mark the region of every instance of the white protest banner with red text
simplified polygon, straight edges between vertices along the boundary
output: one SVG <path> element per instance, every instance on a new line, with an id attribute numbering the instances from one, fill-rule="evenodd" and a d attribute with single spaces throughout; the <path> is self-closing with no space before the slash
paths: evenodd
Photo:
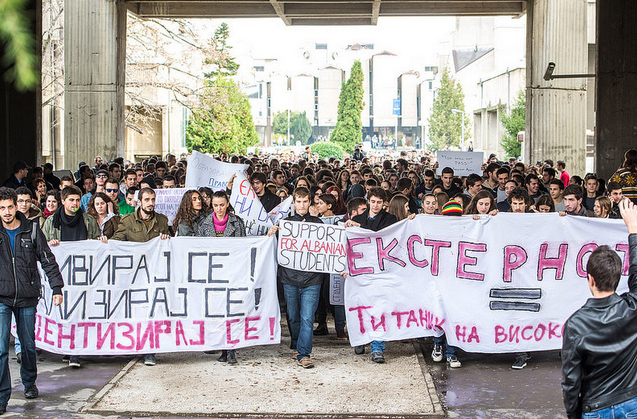
<path id="1" fill-rule="evenodd" d="M 279 221 L 287 217 L 292 211 L 293 206 L 292 205 L 294 197 L 290 196 L 270 211 L 269 215 L 271 223 L 274 225 L 278 225 Z"/>
<path id="2" fill-rule="evenodd" d="M 627 229 L 621 220 L 602 220 L 583 217 L 561 217 L 556 214 L 530 214 L 522 215 L 501 213 L 475 220 L 470 217 L 452 217 L 419 215 L 377 232 L 355 228 L 347 228 L 349 276 L 345 282 L 346 312 L 350 341 L 353 346 L 365 344 L 373 340 L 397 340 L 442 334 L 443 329 L 449 343 L 469 352 L 487 352 L 496 353 L 560 349 L 562 342 L 562 332 L 565 321 L 591 297 L 586 278 L 586 264 L 591 252 L 600 245 L 608 245 L 617 252 L 623 261 L 623 275 L 618 292 L 627 291 L 628 258 Z"/>
<path id="3" fill-rule="evenodd" d="M 281 220 L 279 225 L 280 227 L 278 245 L 278 262 L 280 266 L 297 270 L 309 272 L 332 273 L 343 273 L 347 267 L 345 232 L 345 228 L 341 226 L 316 223 L 301 222 Z"/>
<path id="4" fill-rule="evenodd" d="M 246 176 L 242 172 L 234 179 L 230 202 L 236 215 L 241 217 L 245 223 L 247 236 L 256 236 L 265 235 L 272 226 L 271 216 L 264 208 Z"/>
<path id="5" fill-rule="evenodd" d="M 208 187 L 215 191 L 226 190 L 229 180 L 232 175 L 244 172 L 249 166 L 245 164 L 236 164 L 223 162 L 194 150 L 188 160 L 188 167 L 186 173 L 186 178 L 185 187 L 188 189 L 196 189 L 200 187 Z"/>
<path id="6" fill-rule="evenodd" d="M 257 345 L 276 344 L 280 342 L 280 316 L 276 286 L 275 239 L 266 237 L 216 238 L 177 237 L 167 240 L 155 239 L 146 243 L 110 241 L 107 245 L 98 241 L 64 242 L 52 248 L 64 280 L 64 303 L 57 307 L 52 305 L 52 291 L 46 285 L 36 313 L 36 343 L 38 347 L 54 353 L 74 355 L 112 355 L 231 349 Z"/>

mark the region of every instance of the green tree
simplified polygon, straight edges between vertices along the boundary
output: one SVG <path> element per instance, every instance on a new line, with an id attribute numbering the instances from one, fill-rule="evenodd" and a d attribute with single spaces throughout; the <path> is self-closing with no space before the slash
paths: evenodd
<path id="1" fill-rule="evenodd" d="M 28 17 L 26 0 L 0 0 L 0 45 L 2 45 L 2 63 L 8 67 L 3 77 L 9 82 L 14 82 L 18 90 L 32 90 L 39 84 L 39 75 L 37 63 L 36 44 L 30 21 Z"/>
<path id="2" fill-rule="evenodd" d="M 290 140 L 290 144 L 296 143 L 296 141 L 300 141 L 302 145 L 306 145 L 309 138 L 312 132 L 311 124 L 307 117 L 305 112 L 299 113 L 290 111 L 290 135 L 294 140 Z M 288 132 L 288 111 L 276 112 L 273 118 L 273 128 L 274 134 L 279 134 L 287 136 Z"/>
<path id="3" fill-rule="evenodd" d="M 186 131 L 186 145 L 189 151 L 196 150 L 201 152 L 216 153 L 222 152 L 231 153 L 246 153 L 247 147 L 256 145 L 259 141 L 251 113 L 251 108 L 247 96 L 243 94 L 236 83 L 232 79 L 219 76 L 215 79 L 205 81 L 205 86 L 199 98 L 199 106 L 193 110 Z"/>
<path id="4" fill-rule="evenodd" d="M 239 68 L 239 64 L 235 60 L 230 54 L 232 47 L 227 44 L 227 40 L 230 34 L 228 25 L 223 21 L 216 30 L 210 42 L 210 47 L 208 52 L 209 56 L 204 59 L 204 64 L 211 66 L 212 68 L 210 72 L 205 73 L 206 78 L 211 78 L 221 76 L 235 76 Z"/>
<path id="5" fill-rule="evenodd" d="M 236 74 L 239 66 L 229 54 L 231 47 L 226 44 L 229 33 L 228 24 L 222 23 L 216 31 L 211 43 L 211 52 L 204 60 L 204 64 L 211 66 L 213 70 L 205 74 L 204 86 L 200 93 L 198 106 L 193 109 L 186 130 L 186 145 L 189 151 L 196 150 L 201 152 L 216 153 L 222 152 L 231 153 L 247 153 L 247 147 L 256 145 L 259 141 L 251 113 L 251 107 L 247 96 L 242 92 L 237 84 L 230 76 Z"/>
<path id="6" fill-rule="evenodd" d="M 521 90 L 518 94 L 516 101 L 508 114 L 505 113 L 501 114 L 501 121 L 505 129 L 505 133 L 500 142 L 500 143 L 508 157 L 520 157 L 521 153 L 521 144 L 517 140 L 517 134 L 521 131 L 525 131 L 526 100 L 525 90 Z"/>
<path id="7" fill-rule="evenodd" d="M 334 157 L 338 159 L 343 159 L 344 151 L 340 144 L 328 141 L 320 141 L 312 144 L 311 149 L 313 153 L 317 153 L 321 159 L 329 159 L 330 157 Z"/>
<path id="8" fill-rule="evenodd" d="M 437 91 L 433 103 L 433 109 L 428 121 L 430 128 L 429 133 L 430 147 L 432 151 L 443 150 L 450 146 L 459 146 L 462 136 L 462 125 L 464 122 L 464 129 L 465 143 L 470 137 L 470 121 L 466 114 L 452 112 L 453 108 L 464 112 L 464 94 L 461 85 L 450 77 L 448 68 L 445 68 L 441 79 L 441 83 L 440 87 Z"/>
<path id="9" fill-rule="evenodd" d="M 364 80 L 361 63 L 357 59 L 352 66 L 350 77 L 342 86 L 339 99 L 337 122 L 334 130 L 331 135 L 331 140 L 341 145 L 345 151 L 351 152 L 357 144 L 361 141 L 362 135 L 362 121 L 361 116 L 364 105 L 363 99 L 364 97 L 363 82 Z"/>

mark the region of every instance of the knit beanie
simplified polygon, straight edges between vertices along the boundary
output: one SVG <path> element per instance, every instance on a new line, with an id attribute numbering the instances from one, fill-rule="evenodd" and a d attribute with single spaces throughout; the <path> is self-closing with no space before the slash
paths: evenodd
<path id="1" fill-rule="evenodd" d="M 454 200 L 451 200 L 444 204 L 441 211 L 441 215 L 461 216 L 463 215 L 463 211 L 462 207 L 458 202 Z"/>

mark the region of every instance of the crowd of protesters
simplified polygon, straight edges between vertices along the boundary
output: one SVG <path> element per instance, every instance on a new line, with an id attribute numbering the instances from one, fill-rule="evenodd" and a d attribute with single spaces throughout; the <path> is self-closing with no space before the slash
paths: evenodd
<path id="1" fill-rule="evenodd" d="M 346 227 L 355 226 L 377 231 L 397 222 L 421 214 L 448 216 L 496 216 L 500 212 L 523 213 L 557 212 L 562 215 L 620 219 L 619 205 L 625 197 L 637 203 L 637 150 L 628 150 L 622 165 L 610 179 L 603 179 L 594 174 L 568 174 L 566 162 L 547 160 L 532 166 L 513 159 L 502 161 L 492 154 L 482 167 L 482 172 L 460 177 L 449 167 L 440 168 L 430 157 L 402 151 L 399 158 L 388 158 L 381 155 L 366 156 L 358 146 L 351 157 L 319 159 L 308 149 L 301 155 L 216 155 L 220 161 L 247 164 L 250 183 L 266 211 L 270 211 L 289 196 L 293 196 L 293 212 L 287 219 L 305 222 L 322 222 L 321 218 L 339 216 Z M 171 236 L 230 237 L 247 235 L 244 220 L 234 214 L 228 198 L 233 183 L 231 178 L 228 191 L 214 191 L 205 187 L 186 192 L 171 227 L 167 217 L 154 211 L 156 189 L 184 187 L 188 164 L 187 157 L 168 154 L 163 159 L 158 156 L 135 163 L 125 162 L 121 157 L 105 163 L 98 155 L 92 165 L 82 162 L 75 173 L 57 178 L 50 163 L 32 169 L 25 161 L 16 162 L 12 175 L 2 185 L 14 191 L 19 219 L 31 223 L 42 231 L 48 246 L 57 246 L 60 242 L 96 239 L 106 242 L 110 239 L 143 242 L 159 237 L 166 240 Z M 303 368 L 311 368 L 312 335 L 329 334 L 326 318 L 329 312 L 333 312 L 337 338 L 348 339 L 343 306 L 331 307 L 328 302 L 326 275 L 281 268 L 278 275 L 282 298 L 281 303 L 286 306 L 295 359 Z M 435 362 L 446 361 L 451 368 L 461 367 L 457 349 L 447 344 L 443 336 L 435 339 L 432 357 Z M 384 342 L 374 341 L 371 345 L 371 361 L 384 363 Z M 34 356 L 23 356 L 21 346 L 26 335 L 21 333 L 15 343 L 18 362 L 34 362 Z M 222 351 L 219 362 L 237 363 L 235 351 Z M 512 368 L 523 369 L 529 357 L 527 353 L 519 353 Z M 145 354 L 145 365 L 154 365 L 156 361 L 154 354 Z M 69 366 L 80 367 L 79 356 L 70 356 Z M 365 354 L 365 347 L 355 347 L 355 354 Z M 268 234 L 276 234 L 276 225 Z"/>

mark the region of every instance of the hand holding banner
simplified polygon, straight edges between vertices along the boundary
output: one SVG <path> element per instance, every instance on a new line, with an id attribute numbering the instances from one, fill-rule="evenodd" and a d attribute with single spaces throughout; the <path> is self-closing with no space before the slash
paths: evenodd
<path id="1" fill-rule="evenodd" d="M 308 272 L 335 273 L 341 273 L 345 271 L 347 266 L 345 235 L 345 228 L 341 226 L 316 223 L 307 223 L 282 220 L 280 224 L 278 247 L 278 261 L 280 266 Z"/>
<path id="2" fill-rule="evenodd" d="M 230 199 L 230 203 L 234 209 L 236 215 L 241 217 L 244 221 L 246 226 L 246 235 L 253 236 L 265 235 L 273 224 L 270 215 L 265 210 L 245 174 L 239 173 L 233 182 L 233 187 Z"/>
<path id="3" fill-rule="evenodd" d="M 244 172 L 249 166 L 245 164 L 235 164 L 222 162 L 197 151 L 193 151 L 191 155 L 188 159 L 188 169 L 186 172 L 186 180 L 185 185 L 186 189 L 196 189 L 200 187 L 208 187 L 215 191 L 226 190 L 230 177 L 234 174 L 238 174 Z"/>

